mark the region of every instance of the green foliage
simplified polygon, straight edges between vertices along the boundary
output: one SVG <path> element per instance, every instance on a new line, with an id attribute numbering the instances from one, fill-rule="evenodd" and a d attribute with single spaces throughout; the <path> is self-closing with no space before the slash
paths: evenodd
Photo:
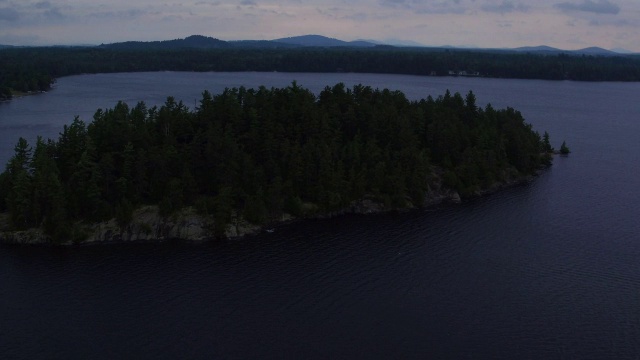
<path id="1" fill-rule="evenodd" d="M 302 201 L 299 197 L 295 196 L 291 196 L 286 199 L 283 210 L 287 213 L 288 213 L 294 216 L 299 217 L 303 215 L 303 205 Z"/>
<path id="2" fill-rule="evenodd" d="M 548 153 L 553 152 L 554 150 L 550 143 L 549 135 L 547 131 L 545 131 L 543 136 L 542 151 Z"/>
<path id="3" fill-rule="evenodd" d="M 214 232 L 217 237 L 224 237 L 226 226 L 231 223 L 232 210 L 233 204 L 233 200 L 232 195 L 233 189 L 230 187 L 224 187 L 220 189 L 220 190 L 214 201 L 215 205 L 214 216 L 215 221 L 214 228 Z"/>
<path id="4" fill-rule="evenodd" d="M 3 213 L 7 211 L 7 199 L 9 191 L 10 183 L 10 178 L 9 173 L 5 171 L 5 172 L 1 173 L 0 176 L 0 213 Z"/>
<path id="5" fill-rule="evenodd" d="M 467 195 L 501 180 L 511 173 L 526 174 L 534 172 L 544 161 L 539 152 L 545 143 L 515 109 L 478 108 L 472 91 L 464 98 L 458 93 L 411 102 L 401 92 L 358 85 L 350 89 L 341 84 L 326 88 L 316 95 L 294 83 L 287 88 L 227 89 L 216 96 L 204 91 L 199 107 L 192 110 L 170 97 L 162 107 L 148 109 L 142 102 L 132 108 L 121 102 L 112 109 L 98 110 L 88 125 L 77 118 L 64 128 L 57 141 L 38 142 L 33 153 L 24 139 L 19 140 L 13 157 L 0 177 L 1 206 L 10 212 L 14 228 L 41 226 L 57 241 L 73 237 L 73 224 L 115 217 L 120 227 L 129 226 L 135 208 L 145 204 L 158 204 L 161 216 L 169 216 L 183 207 L 193 205 L 199 213 L 214 216 L 214 234 L 223 237 L 227 227 L 241 217 L 253 223 L 262 224 L 281 217 L 284 211 L 298 217 L 340 210 L 363 198 L 377 199 L 393 208 L 422 205 L 433 166 L 442 169 L 444 185 Z"/>
<path id="6" fill-rule="evenodd" d="M 11 89 L 7 86 L 2 86 L 0 83 L 0 101 L 4 100 L 8 100 L 12 99 L 13 95 Z"/>
<path id="7" fill-rule="evenodd" d="M 166 217 L 171 215 L 184 206 L 184 201 L 183 192 L 184 194 L 183 184 L 181 180 L 177 178 L 173 178 L 168 181 L 165 192 L 165 196 L 161 199 L 159 207 L 159 211 L 160 215 Z"/>
<path id="8" fill-rule="evenodd" d="M 36 226 L 41 226 L 46 234 L 50 236 L 57 242 L 60 238 L 62 229 L 66 226 L 67 218 L 63 187 L 60 182 L 58 169 L 53 157 L 55 145 L 50 142 L 45 144 L 41 138 L 37 139 L 36 148 L 31 157 L 32 152 L 25 139 L 20 138 L 15 148 L 15 154 L 9 162 L 6 170 L 0 177 L 0 194 L 4 195 L 4 205 L 10 214 L 10 221 L 13 228 L 18 229 L 24 229 Z"/>
<path id="9" fill-rule="evenodd" d="M 560 148 L 560 154 L 566 155 L 570 153 L 570 151 L 568 147 L 567 146 L 565 141 L 564 140 Z"/>
<path id="10" fill-rule="evenodd" d="M 52 47 L 34 48 L 13 48 L 0 50 L 0 100 L 11 98 L 11 90 L 23 92 L 49 90 L 57 77 L 87 73 L 158 71 L 269 71 L 292 72 L 343 72 L 384 73 L 446 76 L 451 71 L 456 73 L 464 71 L 486 77 L 559 80 L 602 81 L 640 81 L 640 59 L 636 56 L 576 56 L 568 54 L 541 54 L 422 48 L 396 48 L 392 47 L 360 48 L 276 48 L 262 47 L 202 49 L 195 42 L 196 48 L 173 49 L 160 49 L 129 42 L 126 46 L 59 48 Z"/>
<path id="11" fill-rule="evenodd" d="M 61 228 L 66 226 L 67 218 L 67 211 L 64 197 L 65 195 L 64 189 L 60 181 L 58 168 L 56 163 L 52 156 L 54 149 L 54 144 L 50 143 L 46 144 L 38 136 L 36 147 L 32 161 L 32 193 L 31 204 L 33 220 L 36 225 L 41 223 L 46 234 L 58 239 Z"/>
<path id="12" fill-rule="evenodd" d="M 12 179 L 11 185 L 7 199 L 7 205 L 10 215 L 11 215 L 10 220 L 13 227 L 20 230 L 28 228 L 34 222 L 31 216 L 31 202 L 30 197 L 31 179 L 28 173 L 25 170 L 15 173 Z"/>
<path id="13" fill-rule="evenodd" d="M 1 192 L 6 194 L 6 206 L 10 214 L 10 221 L 12 226 L 17 229 L 25 229 L 34 223 L 32 216 L 31 191 L 31 185 L 32 179 L 30 171 L 31 149 L 24 138 L 20 138 L 14 148 L 15 155 L 10 159 L 4 176 L 5 180 L 3 185 L 7 187 Z"/>

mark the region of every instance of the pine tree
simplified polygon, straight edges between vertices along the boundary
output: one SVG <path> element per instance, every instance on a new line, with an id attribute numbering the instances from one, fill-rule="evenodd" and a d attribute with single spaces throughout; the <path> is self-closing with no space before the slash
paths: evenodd
<path id="1" fill-rule="evenodd" d="M 550 143 L 548 131 L 545 131 L 543 137 L 543 142 L 542 147 L 543 152 L 548 152 L 546 153 L 553 152 L 554 150 Z"/>
<path id="2" fill-rule="evenodd" d="M 31 201 L 32 195 L 30 167 L 31 159 L 31 150 L 26 139 L 20 137 L 14 149 L 14 155 L 10 160 L 7 166 L 8 180 L 6 183 L 7 189 L 6 206 L 10 214 L 11 225 L 15 228 L 20 229 L 25 229 L 32 225 L 32 205 Z"/>
<path id="3" fill-rule="evenodd" d="M 9 194 L 7 198 L 7 206 L 11 216 L 10 217 L 11 225 L 15 228 L 21 230 L 26 229 L 33 225 L 32 219 L 31 186 L 31 178 L 29 174 L 26 170 L 20 170 L 12 176 L 12 183 Z"/>

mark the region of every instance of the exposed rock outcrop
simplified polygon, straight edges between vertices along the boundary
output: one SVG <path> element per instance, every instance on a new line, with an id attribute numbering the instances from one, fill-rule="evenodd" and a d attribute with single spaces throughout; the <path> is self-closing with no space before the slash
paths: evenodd
<path id="1" fill-rule="evenodd" d="M 191 207 L 185 208 L 168 217 L 160 216 L 157 206 L 144 206 L 134 211 L 131 222 L 127 226 L 120 227 L 115 219 L 93 224 L 76 224 L 74 231 L 75 241 L 71 240 L 60 245 L 71 245 L 75 243 L 89 244 L 135 242 L 153 242 L 175 240 L 194 242 L 208 241 L 215 238 L 215 223 L 213 217 L 199 214 Z M 348 214 L 372 214 L 412 208 L 416 206 L 430 207 L 443 203 L 461 203 L 462 199 L 459 193 L 442 185 L 442 177 L 436 173 L 429 179 L 427 192 L 423 204 L 412 204 L 407 200 L 407 206 L 402 208 L 389 208 L 383 203 L 370 198 L 352 202 L 347 208 L 327 213 L 312 213 L 302 218 L 328 218 Z M 51 244 L 51 239 L 40 229 L 30 229 L 23 231 L 0 231 L 0 243 L 29 245 Z M 248 222 L 240 217 L 234 217 L 223 233 L 228 238 L 236 238 L 259 233 L 265 228 Z M 477 192 L 473 195 L 480 196 L 492 193 L 506 187 L 529 181 L 532 177 L 513 178 Z M 288 214 L 284 214 L 281 218 L 272 222 L 268 227 L 300 220 Z M 7 219 L 6 214 L 0 214 L 0 229 L 6 229 Z M 304 204 L 308 207 L 318 207 L 313 204 Z"/>
<path id="2" fill-rule="evenodd" d="M 22 231 L 4 231 L 0 233 L 0 243 L 6 244 L 17 245 L 41 245 L 48 244 L 51 242 L 49 237 L 45 235 L 41 229 L 30 229 Z"/>
<path id="3" fill-rule="evenodd" d="M 189 241 L 203 241 L 213 237 L 213 219 L 198 214 L 191 208 L 186 208 L 167 218 L 160 216 L 157 206 L 145 206 L 134 211 L 132 222 L 127 226 L 121 228 L 114 219 L 109 221 L 85 226 L 84 231 L 87 235 L 83 243 L 129 242 L 134 241 L 142 242 L 155 241 L 163 241 L 173 239 L 181 239 Z"/>
<path id="4" fill-rule="evenodd" d="M 159 213 L 157 206 L 144 206 L 134 211 L 131 223 L 121 228 L 114 218 L 108 221 L 91 224 L 78 223 L 74 230 L 75 240 L 70 240 L 59 245 L 71 245 L 75 243 L 89 244 L 135 242 L 159 242 L 171 240 L 178 240 L 190 242 L 203 242 L 215 238 L 213 217 L 198 214 L 193 208 L 187 207 L 168 217 L 162 217 Z M 33 245 L 52 244 L 51 238 L 40 229 L 31 229 L 23 231 L 0 231 L 0 243 L 11 244 Z M 228 225 L 225 232 L 226 237 L 232 238 L 255 234 L 261 231 L 262 227 L 250 223 L 242 219 L 233 219 L 232 224 Z"/>

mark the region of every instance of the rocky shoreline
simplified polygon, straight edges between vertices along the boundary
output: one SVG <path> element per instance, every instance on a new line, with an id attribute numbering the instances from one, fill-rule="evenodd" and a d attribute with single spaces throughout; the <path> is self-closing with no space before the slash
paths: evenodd
<path id="1" fill-rule="evenodd" d="M 49 91 L 36 91 L 22 92 L 18 92 L 14 91 L 13 93 L 12 91 L 12 96 L 8 98 L 6 97 L 0 97 L 0 103 L 3 102 L 9 102 L 15 99 L 31 96 L 43 94 L 45 94 Z"/>
<path id="2" fill-rule="evenodd" d="M 73 239 L 57 245 L 61 246 L 107 244 L 137 242 L 161 242 L 174 240 L 197 243 L 215 240 L 213 217 L 197 213 L 193 207 L 187 207 L 168 217 L 161 217 L 156 206 L 144 206 L 135 210 L 130 224 L 120 228 L 115 219 L 93 224 L 79 224 L 74 231 Z M 404 208 L 390 208 L 371 199 L 362 199 L 339 211 L 297 218 L 285 213 L 281 218 L 266 225 L 261 226 L 252 224 L 239 217 L 234 217 L 224 232 L 227 238 L 239 238 L 257 234 L 273 227 L 308 219 L 329 218 L 349 214 L 377 214 L 395 211 L 410 210 L 417 207 L 410 205 Z M 22 231 L 0 231 L 0 244 L 21 245 L 53 245 L 51 239 L 40 229 L 35 228 Z M 422 208 L 435 206 L 446 203 L 460 204 L 463 199 L 458 192 L 443 187 L 439 176 L 435 176 L 430 183 Z M 479 197 L 495 193 L 502 189 L 531 181 L 534 176 L 525 176 L 497 183 L 490 187 L 476 192 L 471 197 Z M 7 214 L 0 214 L 0 229 L 6 229 Z"/>

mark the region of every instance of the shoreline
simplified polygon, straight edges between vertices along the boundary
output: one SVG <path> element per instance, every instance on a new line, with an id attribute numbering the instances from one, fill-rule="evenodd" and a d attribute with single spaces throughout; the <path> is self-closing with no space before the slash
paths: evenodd
<path id="1" fill-rule="evenodd" d="M 14 246 L 34 246 L 57 247 L 111 245 L 129 243 L 159 243 L 174 242 L 200 244 L 218 240 L 213 231 L 214 221 L 212 216 L 198 214 L 193 207 L 186 207 L 167 217 L 160 217 L 156 205 L 144 205 L 135 210 L 132 222 L 123 228 L 119 226 L 115 219 L 91 224 L 76 224 L 72 232 L 77 238 L 56 244 L 38 228 L 16 231 L 0 231 L 0 244 Z M 470 196 L 462 197 L 457 191 L 445 188 L 437 188 L 428 191 L 423 203 L 420 207 L 413 204 L 403 208 L 390 208 L 381 203 L 366 198 L 353 202 L 343 209 L 327 213 L 298 217 L 283 213 L 280 219 L 271 221 L 261 225 L 252 224 L 235 215 L 225 229 L 224 239 L 235 240 L 267 232 L 271 232 L 275 229 L 309 220 L 318 220 L 334 218 L 347 215 L 373 215 L 397 212 L 410 212 L 434 208 L 447 204 L 459 205 L 466 200 L 486 197 L 505 189 L 529 183 L 546 170 L 548 166 L 533 174 L 497 183 L 485 189 L 481 189 Z M 0 228 L 6 228 L 8 223 L 8 213 L 0 214 Z"/>
<path id="2" fill-rule="evenodd" d="M 45 94 L 54 89 L 53 88 L 53 87 L 48 90 L 35 91 L 25 92 L 16 91 L 12 90 L 11 98 L 0 98 L 0 103 L 9 102 L 16 99 L 32 96 L 37 95 Z"/>

